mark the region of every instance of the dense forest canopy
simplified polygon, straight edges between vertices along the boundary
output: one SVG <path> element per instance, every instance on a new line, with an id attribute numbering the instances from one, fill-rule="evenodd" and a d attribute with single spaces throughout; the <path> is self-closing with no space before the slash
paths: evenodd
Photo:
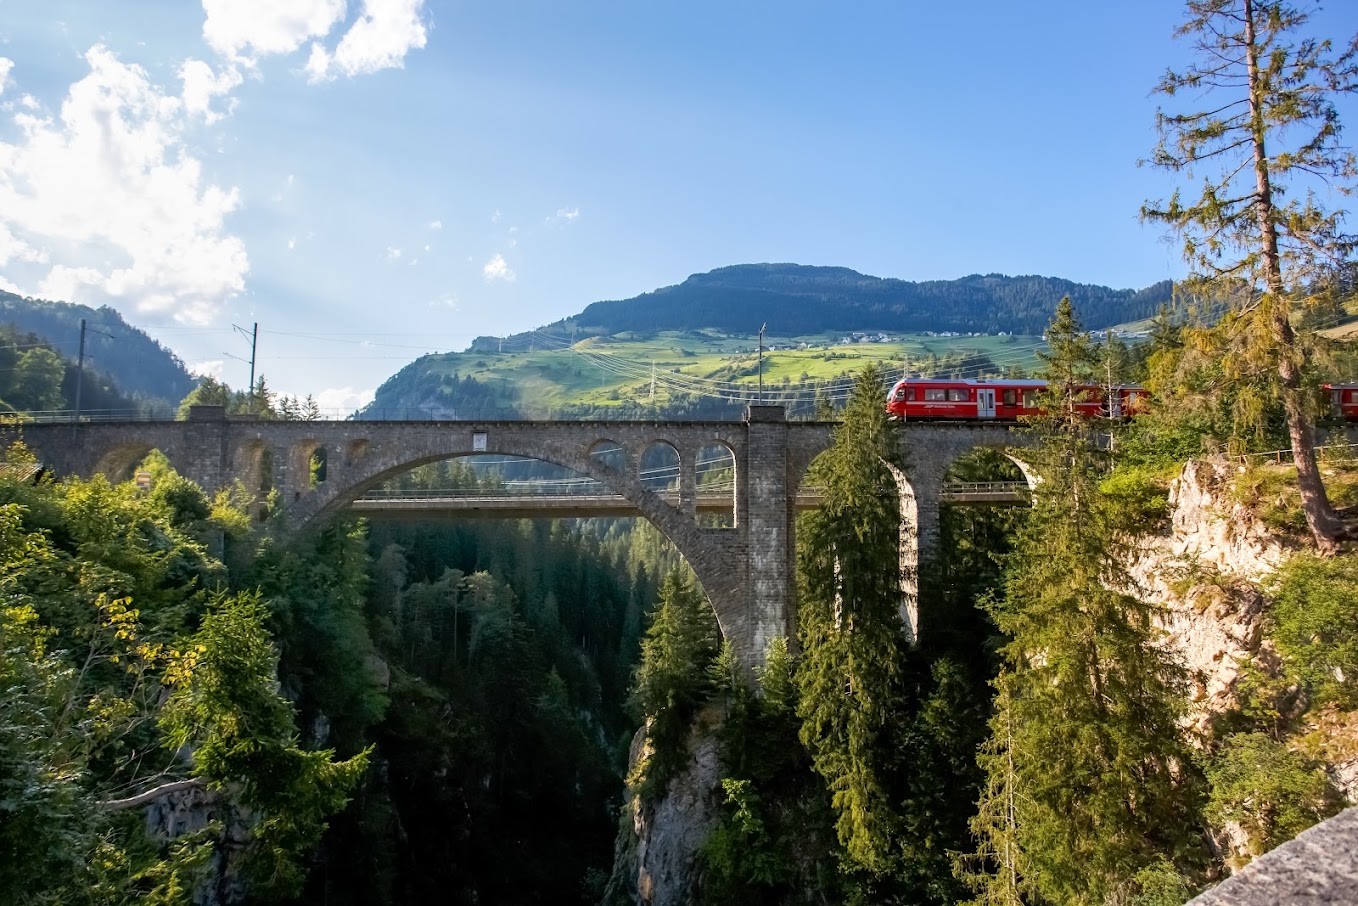
<path id="1" fill-rule="evenodd" d="M 177 355 L 128 322 L 115 310 L 106 306 L 96 309 L 81 305 L 27 298 L 0 290 L 0 324 L 13 324 L 18 331 L 42 338 L 64 359 L 74 362 L 77 358 L 81 318 L 87 320 L 86 349 L 86 371 L 105 375 L 129 396 L 173 404 L 183 398 L 195 386 L 195 381 Z"/>

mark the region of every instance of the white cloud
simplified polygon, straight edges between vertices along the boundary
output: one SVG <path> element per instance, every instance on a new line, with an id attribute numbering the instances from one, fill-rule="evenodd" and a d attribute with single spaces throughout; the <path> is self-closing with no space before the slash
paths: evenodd
<path id="1" fill-rule="evenodd" d="M 492 214 L 489 221 L 493 224 L 498 224 L 502 218 L 502 214 L 500 210 L 496 209 Z"/>
<path id="2" fill-rule="evenodd" d="M 13 61 L 0 56 L 0 94 L 3 94 L 4 89 L 9 80 L 8 77 L 14 65 Z"/>
<path id="3" fill-rule="evenodd" d="M 428 227 L 431 230 L 440 230 L 443 228 L 443 224 L 441 220 L 436 219 L 429 222 Z"/>
<path id="4" fill-rule="evenodd" d="M 348 413 L 361 408 L 374 400 L 375 394 L 375 389 L 357 389 L 348 386 L 337 388 L 328 388 L 315 394 L 315 399 L 319 407 L 326 416 L 339 412 Z"/>
<path id="5" fill-rule="evenodd" d="M 505 259 L 501 254 L 495 254 L 483 267 L 484 279 L 488 282 L 499 280 L 512 283 L 516 278 L 515 272 L 509 268 Z"/>
<path id="6" fill-rule="evenodd" d="M 555 226 L 568 225 L 574 223 L 578 218 L 580 214 L 579 207 L 570 209 L 564 208 L 559 208 L 554 215 L 543 219 L 546 226 Z"/>
<path id="7" fill-rule="evenodd" d="M 180 67 L 179 76 L 183 83 L 183 102 L 188 113 L 202 115 L 208 124 L 214 123 L 235 110 L 236 100 L 229 100 L 226 115 L 210 109 L 214 98 L 227 95 L 244 80 L 235 66 L 226 66 L 220 74 L 214 74 L 211 66 L 203 61 L 189 59 Z"/>
<path id="8" fill-rule="evenodd" d="M 287 242 L 287 249 L 291 251 L 296 248 L 297 240 L 295 236 L 289 238 Z"/>
<path id="9" fill-rule="evenodd" d="M 385 257 L 387 261 L 397 261 L 402 257 L 403 253 L 401 249 L 393 247 L 387 247 Z"/>
<path id="10" fill-rule="evenodd" d="M 249 265 L 243 241 L 226 230 L 224 219 L 239 206 L 238 190 L 204 183 L 201 162 L 188 153 L 181 136 L 186 117 L 186 102 L 152 84 L 141 67 L 125 64 L 101 45 L 85 54 L 91 72 L 70 87 L 57 118 L 26 112 L 12 116 L 19 136 L 14 144 L 0 142 L 0 226 L 6 231 L 5 256 L 34 265 L 9 277 L 36 285 L 39 295 L 95 304 L 124 302 L 143 313 L 166 313 L 183 322 L 203 323 L 243 287 Z"/>
<path id="11" fill-rule="evenodd" d="M 384 69 L 402 67 L 407 53 L 425 46 L 428 34 L 421 19 L 425 0 L 363 0 L 362 12 L 331 53 L 319 42 L 313 43 L 305 70 L 312 83 L 333 79 L 340 75 L 354 76 L 373 73 Z"/>
<path id="12" fill-rule="evenodd" d="M 188 370 L 190 374 L 197 377 L 210 376 L 220 380 L 224 367 L 224 360 L 208 360 L 195 363 L 188 366 Z"/>
<path id="13" fill-rule="evenodd" d="M 203 27 L 203 35 L 208 44 L 220 53 L 229 57 L 245 57 L 247 49 L 255 56 L 292 53 L 308 40 L 326 36 L 344 17 L 346 10 L 345 0 L 201 0 L 206 17 Z"/>

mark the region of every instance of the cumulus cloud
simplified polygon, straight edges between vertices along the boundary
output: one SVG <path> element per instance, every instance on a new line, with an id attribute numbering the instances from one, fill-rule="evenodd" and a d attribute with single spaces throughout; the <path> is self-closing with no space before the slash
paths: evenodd
<path id="1" fill-rule="evenodd" d="M 195 363 L 188 366 L 187 369 L 191 375 L 197 377 L 210 376 L 219 380 L 222 376 L 224 365 L 224 360 L 219 359 L 217 360 L 208 360 Z"/>
<path id="2" fill-rule="evenodd" d="M 394 247 L 388 247 L 386 250 L 385 257 L 387 261 L 397 261 L 402 257 L 403 253 L 401 249 Z"/>
<path id="3" fill-rule="evenodd" d="M 186 113 L 203 116 L 206 123 L 211 124 L 221 119 L 225 114 L 212 110 L 211 103 L 215 98 L 227 95 L 242 83 L 242 76 L 235 66 L 226 66 L 221 73 L 215 73 L 210 65 L 202 61 L 190 59 L 180 66 L 179 76 L 183 83 L 183 100 Z M 233 98 L 228 104 L 227 113 L 234 111 L 236 102 Z"/>
<path id="4" fill-rule="evenodd" d="M 0 94 L 3 94 L 5 88 L 9 80 L 9 74 L 14 65 L 13 61 L 0 56 Z"/>
<path id="5" fill-rule="evenodd" d="M 201 0 L 206 17 L 203 27 L 203 37 L 213 49 L 228 57 L 243 57 L 292 53 L 307 41 L 327 35 L 344 17 L 346 10 L 345 0 Z"/>
<path id="6" fill-rule="evenodd" d="M 375 389 L 359 389 L 346 386 L 338 388 L 328 388 L 315 394 L 315 400 L 324 414 L 331 414 L 337 412 L 347 413 L 362 408 L 373 401 L 375 394 Z"/>
<path id="7" fill-rule="evenodd" d="M 428 227 L 431 230 L 440 230 L 443 228 L 443 224 L 441 220 L 436 219 L 429 222 Z"/>
<path id="8" fill-rule="evenodd" d="M 18 138 L 11 144 L 0 141 L 0 246 L 7 261 L 28 262 L 8 277 L 29 282 L 39 295 L 94 304 L 128 304 L 142 313 L 165 313 L 187 323 L 206 323 L 227 300 L 242 290 L 249 265 L 243 241 L 226 230 L 225 219 L 239 204 L 238 190 L 205 183 L 201 162 L 189 153 L 182 138 L 187 102 L 152 85 L 142 67 L 124 64 L 108 49 L 97 45 L 85 55 L 91 72 L 71 86 L 57 117 L 24 111 L 12 115 Z"/>
<path id="9" fill-rule="evenodd" d="M 513 282 L 516 278 L 515 272 L 509 268 L 503 255 L 496 253 L 483 267 L 483 274 L 486 282 L 492 282 L 496 280 L 501 280 L 507 282 Z"/>
<path id="10" fill-rule="evenodd" d="M 421 18 L 425 0 L 363 0 L 362 12 L 331 53 L 321 42 L 313 42 L 305 70 L 310 81 L 315 82 L 331 80 L 341 75 L 354 76 L 373 73 L 384 69 L 402 67 L 407 52 L 425 47 L 428 34 Z"/>

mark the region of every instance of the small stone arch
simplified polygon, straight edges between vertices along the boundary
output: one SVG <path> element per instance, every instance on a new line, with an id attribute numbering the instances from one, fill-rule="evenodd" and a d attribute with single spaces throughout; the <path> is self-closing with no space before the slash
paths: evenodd
<path id="1" fill-rule="evenodd" d="M 714 439 L 704 444 L 697 452 L 694 458 L 693 468 L 697 501 L 697 516 L 699 524 L 709 528 L 732 529 L 737 527 L 737 460 L 734 452 L 728 444 Z"/>
<path id="2" fill-rule="evenodd" d="M 641 453 L 637 476 L 642 486 L 661 497 L 669 505 L 678 506 L 682 467 L 682 460 L 677 449 L 669 441 L 657 440 L 646 445 Z"/>
<path id="3" fill-rule="evenodd" d="M 346 467 L 353 467 L 361 465 L 369 454 L 370 442 L 365 437 L 349 442 L 345 450 L 344 463 Z"/>
<path id="4" fill-rule="evenodd" d="M 275 466 L 273 448 L 260 438 L 250 438 L 238 445 L 233 458 L 234 470 L 247 491 L 252 494 L 265 495 L 275 486 Z"/>
<path id="5" fill-rule="evenodd" d="M 317 445 L 312 450 L 308 462 L 308 487 L 313 488 L 325 482 L 328 478 L 329 452 L 327 447 L 323 445 Z"/>
<path id="6" fill-rule="evenodd" d="M 146 458 L 156 448 L 148 443 L 140 442 L 128 442 L 111 447 L 102 453 L 95 466 L 94 473 L 103 475 L 112 483 L 130 480 L 135 466 Z"/>

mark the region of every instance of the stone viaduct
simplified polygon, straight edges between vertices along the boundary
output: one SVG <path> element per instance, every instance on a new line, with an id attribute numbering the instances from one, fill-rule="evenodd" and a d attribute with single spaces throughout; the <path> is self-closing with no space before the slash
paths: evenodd
<path id="1" fill-rule="evenodd" d="M 831 423 L 786 422 L 782 406 L 750 406 L 744 422 L 538 421 L 264 421 L 226 417 L 221 407 L 198 406 L 187 421 L 24 425 L 23 438 L 47 468 L 57 473 L 128 479 L 131 468 L 152 450 L 160 450 L 180 473 L 211 491 L 241 480 L 251 491 L 260 487 L 264 469 L 269 469 L 287 521 L 295 527 L 317 522 L 345 510 L 355 499 L 382 482 L 422 464 L 468 455 L 499 454 L 543 460 L 591 477 L 628 501 L 673 543 L 691 565 L 715 611 L 723 634 L 747 669 L 761 663 L 769 641 L 793 633 L 795 589 L 795 509 L 798 490 L 812 461 L 831 444 Z M 983 422 L 974 424 L 906 424 L 898 427 L 908 469 L 896 478 L 902 505 L 902 609 L 912 641 L 916 631 L 917 566 L 920 554 L 936 545 L 940 494 L 946 470 L 956 458 L 977 447 L 1008 448 L 1026 442 L 1007 425 Z M 696 511 L 698 453 L 715 446 L 729 452 L 735 473 L 732 527 L 715 528 L 702 525 Z M 677 506 L 646 485 L 638 474 L 643 453 L 655 443 L 671 446 L 680 465 Z M 324 451 L 325 481 L 311 481 L 311 461 L 317 451 Z"/>

